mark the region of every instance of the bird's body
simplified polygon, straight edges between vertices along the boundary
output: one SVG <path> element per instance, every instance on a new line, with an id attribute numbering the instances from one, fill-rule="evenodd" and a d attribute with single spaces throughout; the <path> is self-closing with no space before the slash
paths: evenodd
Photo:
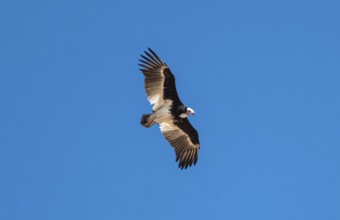
<path id="1" fill-rule="evenodd" d="M 193 115 L 195 114 L 194 110 L 184 105 L 179 98 L 177 92 L 175 84 L 175 78 L 166 64 L 162 62 L 160 58 L 149 48 L 149 52 L 145 52 L 146 56 L 143 55 L 139 65 L 143 67 L 142 71 L 145 77 L 145 87 L 149 102 L 153 105 L 152 114 L 144 114 L 141 120 L 141 124 L 146 127 L 149 127 L 156 123 L 160 125 L 160 129 L 164 136 L 175 149 L 176 155 L 177 156 L 176 161 L 179 161 L 179 167 L 182 169 L 197 163 L 198 155 L 198 150 L 200 145 L 197 131 L 192 126 L 187 118 L 188 115 Z"/>

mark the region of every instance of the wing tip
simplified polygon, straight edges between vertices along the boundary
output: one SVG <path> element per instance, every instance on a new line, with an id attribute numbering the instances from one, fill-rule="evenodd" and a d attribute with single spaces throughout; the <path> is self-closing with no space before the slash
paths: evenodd
<path id="1" fill-rule="evenodd" d="M 178 162 L 178 166 L 181 170 L 189 168 L 187 167 L 195 166 L 197 164 L 198 158 L 198 149 L 195 149 L 191 151 L 188 156 L 183 157 L 183 155 L 177 155 L 176 158 L 176 162 Z"/>
<path id="2" fill-rule="evenodd" d="M 156 53 L 149 47 L 146 48 L 150 51 L 148 52 L 150 52 L 157 57 Z"/>
<path id="3" fill-rule="evenodd" d="M 144 52 L 145 54 L 157 63 L 161 64 L 159 65 L 164 65 L 163 61 L 162 61 L 156 53 L 149 47 L 146 48 L 150 51 L 149 52 L 145 51 Z"/>

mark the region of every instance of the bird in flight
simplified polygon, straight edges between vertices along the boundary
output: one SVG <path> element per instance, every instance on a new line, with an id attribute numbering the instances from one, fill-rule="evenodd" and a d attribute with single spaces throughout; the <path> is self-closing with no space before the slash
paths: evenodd
<path id="1" fill-rule="evenodd" d="M 148 128 L 156 123 L 158 124 L 163 135 L 174 149 L 176 154 L 176 162 L 179 161 L 179 168 L 184 169 L 197 163 L 198 157 L 198 151 L 200 147 L 199 139 L 197 131 L 190 123 L 187 117 L 195 114 L 194 110 L 188 107 L 181 102 L 176 89 L 175 78 L 167 64 L 160 59 L 155 52 L 148 48 L 149 52 L 144 50 L 145 55 L 141 55 L 140 63 L 139 64 L 142 68 L 141 70 L 144 75 L 144 81 L 147 97 L 151 105 L 153 105 L 152 112 L 151 114 L 142 114 L 141 123 L 144 127 Z"/>

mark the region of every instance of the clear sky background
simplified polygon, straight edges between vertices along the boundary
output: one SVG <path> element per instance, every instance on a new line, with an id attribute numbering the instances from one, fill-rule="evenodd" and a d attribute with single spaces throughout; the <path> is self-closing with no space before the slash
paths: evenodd
<path id="1" fill-rule="evenodd" d="M 268 1 L 116 1 L 1 1 L 0 11 L 0 220 L 147 219 L 231 219 L 235 220 L 340 219 L 340 12 L 340 1 Z M 156 126 L 146 129 L 139 124 L 141 115 L 152 111 L 144 93 L 143 77 L 137 65 L 138 56 L 148 47 L 153 48 L 171 68 L 177 79 L 177 88 L 183 102 L 195 110 L 197 116 L 189 118 L 200 134 L 201 148 L 197 165 L 186 170 L 178 170 L 174 152 Z"/>

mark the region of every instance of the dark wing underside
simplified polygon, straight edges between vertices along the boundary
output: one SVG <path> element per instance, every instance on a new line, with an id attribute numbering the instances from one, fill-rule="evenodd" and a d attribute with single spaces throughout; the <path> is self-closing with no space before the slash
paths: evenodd
<path id="1" fill-rule="evenodd" d="M 198 135 L 196 129 L 192 126 L 187 118 L 184 119 L 180 118 L 172 122 L 165 122 L 160 124 L 160 129 L 164 136 L 168 141 L 174 148 L 176 153 L 176 161 L 179 161 L 179 168 L 185 169 L 189 166 L 196 165 L 198 158 L 198 151 L 200 147 Z"/>
<path id="2" fill-rule="evenodd" d="M 175 82 L 175 78 L 168 66 L 148 47 L 149 52 L 144 50 L 145 55 L 141 55 L 142 59 L 138 60 L 142 63 L 138 64 L 143 68 L 141 70 L 145 77 L 145 88 L 148 99 L 151 104 L 154 104 L 153 110 L 156 110 L 163 105 L 165 101 L 170 99 L 174 105 L 182 105 L 177 93 Z M 200 146 L 197 131 L 193 128 L 188 119 L 177 118 L 176 120 L 160 123 L 160 129 L 164 136 L 174 148 L 176 153 L 176 161 L 179 161 L 179 168 L 184 169 L 197 163 L 198 157 L 198 151 Z"/>
<path id="3" fill-rule="evenodd" d="M 175 78 L 168 66 L 149 48 L 149 52 L 145 51 L 145 55 L 141 55 L 142 59 L 138 60 L 142 63 L 138 65 L 144 68 L 141 69 L 145 77 L 145 88 L 149 102 L 154 105 L 153 109 L 156 109 L 163 104 L 165 100 L 170 99 L 174 101 L 175 100 L 180 102 L 177 92 L 175 82 Z"/>

